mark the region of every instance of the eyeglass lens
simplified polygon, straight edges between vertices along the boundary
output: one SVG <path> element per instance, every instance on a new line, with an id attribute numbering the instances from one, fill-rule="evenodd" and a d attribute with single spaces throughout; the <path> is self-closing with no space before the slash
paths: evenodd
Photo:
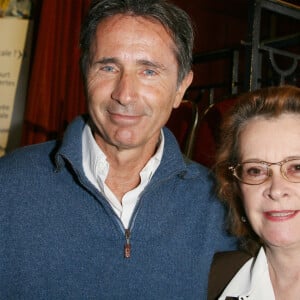
<path id="1" fill-rule="evenodd" d="M 300 183 L 300 158 L 289 160 L 283 162 L 277 163 L 255 162 L 245 162 L 240 164 L 235 167 L 234 171 L 234 175 L 241 181 L 245 183 L 252 184 L 258 184 L 262 183 L 268 179 L 272 174 L 272 170 L 270 169 L 270 165 L 280 165 L 281 171 L 282 176 L 287 180 L 291 182 Z"/>

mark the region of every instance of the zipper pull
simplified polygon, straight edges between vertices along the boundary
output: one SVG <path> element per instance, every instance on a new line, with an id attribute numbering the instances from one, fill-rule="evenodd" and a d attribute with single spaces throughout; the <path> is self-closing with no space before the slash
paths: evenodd
<path id="1" fill-rule="evenodd" d="M 125 231 L 125 236 L 126 242 L 124 248 L 124 257 L 126 258 L 130 258 L 131 254 L 130 236 L 130 231 L 131 230 L 127 229 Z"/>

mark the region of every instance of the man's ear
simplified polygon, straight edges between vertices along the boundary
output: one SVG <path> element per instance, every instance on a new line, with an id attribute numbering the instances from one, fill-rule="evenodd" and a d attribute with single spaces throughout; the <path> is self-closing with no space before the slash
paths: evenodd
<path id="1" fill-rule="evenodd" d="M 193 71 L 190 71 L 184 78 L 178 87 L 176 94 L 176 97 L 173 106 L 173 108 L 177 108 L 180 104 L 183 99 L 185 93 L 187 89 L 190 85 L 192 83 L 193 77 Z"/>

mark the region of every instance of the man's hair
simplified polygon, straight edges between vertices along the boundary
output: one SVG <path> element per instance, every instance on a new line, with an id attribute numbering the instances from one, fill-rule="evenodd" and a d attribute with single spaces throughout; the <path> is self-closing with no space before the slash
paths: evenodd
<path id="1" fill-rule="evenodd" d="M 80 38 L 81 56 L 80 61 L 82 74 L 86 79 L 86 74 L 89 67 L 92 56 L 92 45 L 95 38 L 97 27 L 105 18 L 120 14 L 143 17 L 151 20 L 155 20 L 161 23 L 169 33 L 174 42 L 175 48 L 174 47 L 175 54 L 178 64 L 178 83 L 180 83 L 189 72 L 191 70 L 194 35 L 192 23 L 188 14 L 184 11 L 170 2 L 163 0 L 92 0 L 89 10 L 82 25 Z"/>
<path id="2" fill-rule="evenodd" d="M 286 86 L 266 88 L 244 94 L 240 96 L 237 103 L 224 119 L 220 136 L 221 139 L 216 157 L 216 175 L 218 183 L 218 195 L 227 205 L 229 209 L 229 214 L 228 218 L 230 232 L 240 238 L 245 250 L 255 255 L 260 247 L 263 243 L 260 239 L 254 232 L 248 222 L 246 223 L 241 222 L 241 216 L 245 215 L 239 184 L 227 167 L 240 163 L 240 154 L 239 143 L 241 133 L 248 123 L 258 117 L 266 119 L 275 119 L 286 113 L 300 115 L 300 88 L 286 85 Z"/>

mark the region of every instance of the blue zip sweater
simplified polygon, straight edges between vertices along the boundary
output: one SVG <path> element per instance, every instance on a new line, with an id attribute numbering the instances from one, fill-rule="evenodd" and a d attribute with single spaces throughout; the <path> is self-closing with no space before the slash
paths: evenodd
<path id="1" fill-rule="evenodd" d="M 84 173 L 82 163 L 81 134 L 86 121 L 80 116 L 68 127 L 61 145 L 53 141 L 22 148 L 0 159 L 0 299 L 164 299 L 206 299 L 207 279 L 212 256 L 215 251 L 234 249 L 234 241 L 223 232 L 223 209 L 212 193 L 212 183 L 209 172 L 203 167 L 196 163 L 184 160 L 174 136 L 165 128 L 165 147 L 161 163 L 142 195 L 130 223 L 130 236 L 126 237 L 124 227 L 108 203 L 98 190 L 89 182 Z M 124 258 L 124 247 L 126 243 L 131 245 L 130 258 Z"/>

